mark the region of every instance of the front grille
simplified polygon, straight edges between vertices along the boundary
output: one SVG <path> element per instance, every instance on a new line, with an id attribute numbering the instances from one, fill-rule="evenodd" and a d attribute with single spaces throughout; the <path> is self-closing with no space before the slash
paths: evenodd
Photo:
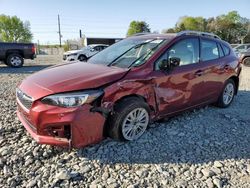
<path id="1" fill-rule="evenodd" d="M 25 108 L 30 109 L 32 105 L 33 101 L 31 97 L 22 92 L 21 90 L 17 89 L 16 94 L 16 95 L 18 99 Z"/>
<path id="2" fill-rule="evenodd" d="M 63 55 L 63 60 L 66 60 L 67 58 L 67 56 L 65 55 Z"/>

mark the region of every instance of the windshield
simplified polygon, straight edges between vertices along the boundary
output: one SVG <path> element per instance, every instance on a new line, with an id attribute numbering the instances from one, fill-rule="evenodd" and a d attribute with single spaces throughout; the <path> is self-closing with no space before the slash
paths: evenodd
<path id="1" fill-rule="evenodd" d="M 89 48 L 89 46 L 87 46 L 82 48 L 79 50 L 84 50 Z"/>
<path id="2" fill-rule="evenodd" d="M 123 68 L 128 68 L 132 66 L 138 66 L 146 62 L 146 61 L 161 45 L 166 40 L 162 39 L 126 39 L 112 45 L 89 59 L 89 63 L 105 65 L 106 66 L 115 66 Z"/>

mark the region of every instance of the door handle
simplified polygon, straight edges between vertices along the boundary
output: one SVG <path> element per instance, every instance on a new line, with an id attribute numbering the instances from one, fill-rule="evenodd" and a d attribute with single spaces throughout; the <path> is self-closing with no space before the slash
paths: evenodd
<path id="1" fill-rule="evenodd" d="M 228 70 L 230 66 L 229 65 L 225 65 L 223 68 L 224 70 Z"/>
<path id="2" fill-rule="evenodd" d="M 203 70 L 199 70 L 195 72 L 195 75 L 197 76 L 201 76 L 205 73 L 204 72 Z"/>

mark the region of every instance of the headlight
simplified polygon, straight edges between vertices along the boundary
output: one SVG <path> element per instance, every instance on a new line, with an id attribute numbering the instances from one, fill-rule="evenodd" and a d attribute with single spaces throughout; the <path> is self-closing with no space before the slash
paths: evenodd
<path id="1" fill-rule="evenodd" d="M 45 97 L 41 100 L 42 103 L 55 106 L 66 107 L 75 107 L 80 106 L 84 104 L 93 102 L 96 99 L 103 94 L 103 91 L 99 90 L 88 90 L 90 91 L 78 92 L 74 92 L 58 94 L 52 95 Z"/>

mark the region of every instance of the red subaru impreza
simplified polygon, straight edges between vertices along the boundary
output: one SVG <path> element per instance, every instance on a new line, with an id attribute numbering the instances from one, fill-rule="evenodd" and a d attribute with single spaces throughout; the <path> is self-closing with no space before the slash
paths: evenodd
<path id="1" fill-rule="evenodd" d="M 78 148 L 101 141 L 106 136 L 120 140 L 136 140 L 146 131 L 149 123 L 167 116 L 171 116 L 186 110 L 213 103 L 220 107 L 227 107 L 231 104 L 238 89 L 241 67 L 230 45 L 215 35 L 207 33 L 185 31 L 177 34 L 145 34 L 129 37 L 107 48 L 89 59 L 87 63 L 69 63 L 51 67 L 31 75 L 22 82 L 16 91 L 18 107 L 17 113 L 20 120 L 32 137 L 39 143 Z"/>

